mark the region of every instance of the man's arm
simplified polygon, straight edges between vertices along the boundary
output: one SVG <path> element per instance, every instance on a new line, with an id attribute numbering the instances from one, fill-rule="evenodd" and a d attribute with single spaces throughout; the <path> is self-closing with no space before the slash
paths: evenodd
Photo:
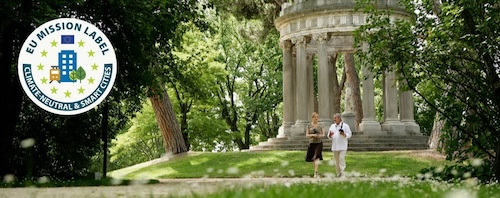
<path id="1" fill-rule="evenodd" d="M 333 132 L 332 126 L 334 125 L 330 126 L 327 137 L 330 139 L 332 138 Z"/>

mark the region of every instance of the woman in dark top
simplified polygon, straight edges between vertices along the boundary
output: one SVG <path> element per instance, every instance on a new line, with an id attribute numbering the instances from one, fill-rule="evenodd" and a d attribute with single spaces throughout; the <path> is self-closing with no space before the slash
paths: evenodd
<path id="1" fill-rule="evenodd" d="M 322 139 L 324 136 L 324 132 L 323 127 L 322 125 L 318 123 L 318 115 L 315 111 L 312 115 L 312 122 L 307 125 L 306 130 L 306 135 L 309 139 L 309 143 L 305 160 L 308 162 L 313 162 L 314 168 L 314 176 L 315 178 L 319 177 L 318 172 L 319 160 L 323 160 L 322 153 L 323 146 Z"/>

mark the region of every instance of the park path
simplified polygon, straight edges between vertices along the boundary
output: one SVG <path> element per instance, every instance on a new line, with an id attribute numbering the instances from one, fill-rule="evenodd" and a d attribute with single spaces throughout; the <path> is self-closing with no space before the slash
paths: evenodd
<path id="1" fill-rule="evenodd" d="M 156 184 L 135 184 L 126 186 L 74 187 L 38 188 L 0 188 L 0 198 L 149 198 L 172 197 L 187 197 L 191 195 L 198 194 L 214 193 L 219 190 L 226 189 L 238 189 L 247 188 L 259 185 L 291 185 L 296 183 L 325 182 L 358 181 L 372 181 L 376 180 L 391 181 L 399 181 L 410 180 L 407 178 L 402 178 L 394 177 L 390 178 L 374 177 L 345 177 L 343 178 L 209 178 L 169 179 L 160 179 L 160 183 Z"/>

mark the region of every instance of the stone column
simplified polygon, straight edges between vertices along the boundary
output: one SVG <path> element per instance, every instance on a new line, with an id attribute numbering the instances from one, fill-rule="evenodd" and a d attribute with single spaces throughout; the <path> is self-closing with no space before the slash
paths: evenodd
<path id="1" fill-rule="evenodd" d="M 314 89 L 314 84 L 313 57 L 314 54 L 310 53 L 307 53 L 307 84 L 308 82 L 307 89 L 308 96 L 307 99 L 307 110 L 309 121 L 310 123 L 312 120 L 311 116 L 314 111 L 315 111 L 314 107 L 316 99 L 316 95 Z"/>
<path id="2" fill-rule="evenodd" d="M 314 35 L 314 39 L 317 41 L 318 45 L 318 101 L 318 105 L 319 123 L 328 128 L 332 123 L 331 116 L 330 110 L 331 112 L 330 102 L 331 104 L 330 92 L 330 88 L 329 77 L 331 68 L 328 61 L 329 57 L 328 56 L 326 43 L 328 39 L 328 33 L 318 34 Z"/>
<path id="3" fill-rule="evenodd" d="M 412 92 L 408 90 L 404 91 L 401 89 L 402 90 L 400 94 L 400 114 L 401 122 L 404 124 L 406 133 L 410 135 L 422 135 L 420 132 L 420 128 L 418 124 L 415 122 L 414 118 L 414 114 L 413 97 Z M 406 84 L 406 81 L 402 82 Z"/>
<path id="4" fill-rule="evenodd" d="M 341 115 L 342 119 L 342 123 L 343 122 L 349 125 L 350 128 L 353 133 L 356 131 L 354 126 L 355 120 L 354 122 L 355 116 L 356 115 L 352 112 L 343 112 Z"/>
<path id="5" fill-rule="evenodd" d="M 341 113 L 339 112 L 333 112 L 334 104 L 334 100 L 333 100 L 335 95 L 333 87 L 333 84 L 336 83 L 334 80 L 333 76 L 336 75 L 336 74 L 333 68 L 334 68 L 334 64 L 336 64 L 335 60 L 337 55 L 335 51 L 334 53 L 328 56 L 328 66 L 329 68 L 328 77 L 329 75 L 328 79 L 329 97 L 330 98 L 329 102 L 330 112 L 329 118 L 332 119 L 333 119 L 333 115 L 336 113 Z"/>
<path id="6" fill-rule="evenodd" d="M 309 116 L 307 113 L 308 90 L 307 92 L 308 85 L 307 80 L 307 69 L 306 37 L 302 36 L 292 39 L 292 41 L 296 47 L 296 85 L 296 97 L 297 97 L 295 105 L 296 109 L 296 114 L 297 118 L 294 125 L 292 127 L 292 136 L 305 136 L 305 128 L 309 122 Z"/>
<path id="7" fill-rule="evenodd" d="M 376 134 L 381 133 L 381 127 L 380 123 L 376 119 L 375 115 L 374 94 L 374 86 L 373 75 L 368 66 L 366 65 L 362 65 L 363 82 L 362 83 L 362 99 L 363 117 L 362 121 L 359 125 L 359 130 L 365 134 Z M 363 47 L 363 52 L 367 52 L 368 50 L 366 43 Z"/>
<path id="8" fill-rule="evenodd" d="M 384 113 L 385 121 L 381 126 L 382 130 L 386 131 L 390 134 L 403 134 L 405 131 L 405 127 L 400 121 L 398 117 L 398 107 L 397 90 L 395 74 L 394 72 L 385 72 L 384 83 Z"/>
<path id="9" fill-rule="evenodd" d="M 296 81 L 297 78 L 296 73 L 296 65 L 297 61 L 296 54 L 296 48 L 292 46 L 292 80 L 292 91 L 291 95 L 293 96 L 292 101 L 293 99 L 293 105 L 292 105 L 294 110 L 293 113 L 293 120 L 294 124 L 297 119 L 298 119 L 296 107 L 297 101 Z"/>
<path id="10" fill-rule="evenodd" d="M 280 42 L 280 46 L 283 52 L 283 89 L 282 93 L 283 97 L 283 121 L 282 125 L 279 130 L 277 138 L 283 137 L 287 137 L 291 136 L 291 127 L 294 123 L 294 115 L 295 103 L 294 101 L 295 97 L 293 89 L 293 81 L 294 83 L 293 75 L 292 56 L 292 52 L 291 48 L 292 46 L 291 41 L 288 40 Z"/>

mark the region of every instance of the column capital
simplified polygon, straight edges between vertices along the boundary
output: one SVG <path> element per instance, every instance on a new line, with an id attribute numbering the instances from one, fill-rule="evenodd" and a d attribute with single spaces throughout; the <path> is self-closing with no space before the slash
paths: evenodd
<path id="1" fill-rule="evenodd" d="M 334 53 L 328 54 L 328 61 L 333 61 L 331 60 L 336 59 L 337 55 L 337 54 L 335 51 Z"/>
<path id="2" fill-rule="evenodd" d="M 328 33 L 316 33 L 318 34 L 313 34 L 313 39 L 315 40 L 320 44 L 327 44 L 325 43 L 329 40 L 329 36 Z"/>
<path id="3" fill-rule="evenodd" d="M 305 46 L 309 39 L 307 38 L 309 37 L 303 36 L 298 36 L 300 37 L 295 37 L 291 39 L 291 42 L 297 46 L 298 47 L 305 47 Z"/>
<path id="4" fill-rule="evenodd" d="M 292 46 L 292 42 L 289 40 L 283 40 L 285 41 L 281 41 L 279 44 L 280 48 L 284 50 L 291 50 Z"/>

